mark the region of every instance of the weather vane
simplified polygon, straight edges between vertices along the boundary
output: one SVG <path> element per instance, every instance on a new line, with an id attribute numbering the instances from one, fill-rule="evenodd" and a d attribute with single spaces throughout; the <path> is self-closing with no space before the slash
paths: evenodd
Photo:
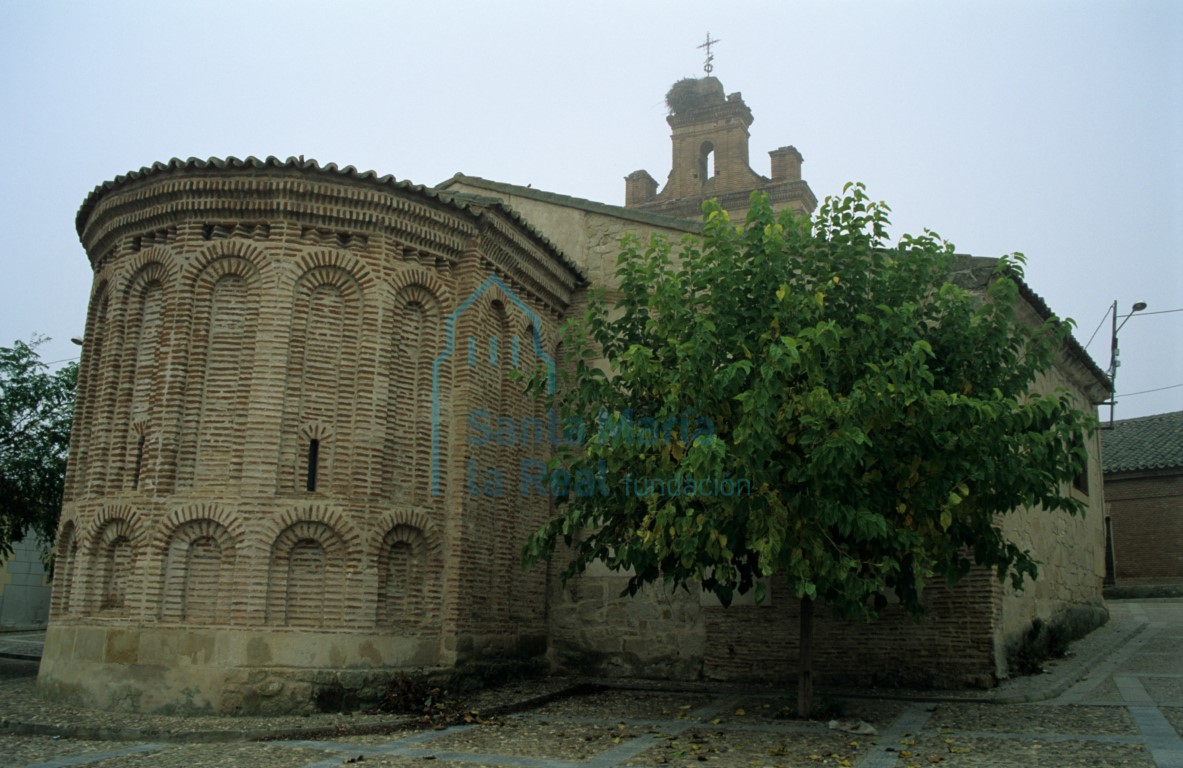
<path id="1" fill-rule="evenodd" d="M 720 40 L 711 38 L 708 31 L 704 44 L 698 46 L 699 49 L 705 49 L 706 53 L 706 57 L 703 69 L 709 77 L 714 69 L 712 64 L 714 57 L 711 51 L 711 46 L 716 43 L 720 42 Z"/>

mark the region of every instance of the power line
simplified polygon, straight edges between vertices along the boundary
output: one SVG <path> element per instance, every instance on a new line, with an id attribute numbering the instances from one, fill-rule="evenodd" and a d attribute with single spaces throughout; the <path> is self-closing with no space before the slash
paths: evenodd
<path id="1" fill-rule="evenodd" d="M 1183 388 L 1183 383 L 1171 385 L 1158 388 L 1129 393 L 1122 393 L 1116 397 L 1126 397 L 1151 393 L 1163 391 L 1178 388 Z"/>
<path id="2" fill-rule="evenodd" d="M 1106 310 L 1097 327 L 1092 334 L 1085 346 L 1086 351 L 1095 338 L 1100 329 L 1104 324 L 1109 315 L 1112 310 L 1112 306 L 1106 308 Z"/>
<path id="3" fill-rule="evenodd" d="M 1098 325 L 1090 337 L 1088 341 L 1084 346 L 1086 350 L 1090 346 L 1112 310 L 1112 306 L 1106 310 Z M 1183 312 L 1183 308 L 1166 310 L 1150 311 L 1143 310 L 1137 313 L 1139 316 L 1165 314 Z M 1123 316 L 1128 318 L 1135 313 Z"/>

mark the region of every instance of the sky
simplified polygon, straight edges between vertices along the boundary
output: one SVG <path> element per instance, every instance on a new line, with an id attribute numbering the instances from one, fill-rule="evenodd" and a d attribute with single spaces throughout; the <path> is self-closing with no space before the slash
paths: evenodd
<path id="1" fill-rule="evenodd" d="M 703 76 L 703 39 L 714 37 L 714 72 L 729 93 L 740 92 L 755 116 L 750 143 L 753 170 L 770 175 L 768 151 L 791 144 L 804 155 L 803 176 L 820 199 L 857 180 L 892 207 L 893 235 L 933 229 L 965 253 L 980 256 L 1025 253 L 1028 283 L 1060 316 L 1076 320 L 1078 337 L 1098 363 L 1108 368 L 1113 301 L 1121 318 L 1117 419 L 1183 410 L 1183 310 L 1183 256 L 1183 4 L 1172 0 L 1113 2 L 1074 0 L 744 2 L 468 2 L 261 1 L 207 2 L 11 0 L 0 5 L 0 141 L 7 167 L 0 177 L 0 261 L 0 345 L 44 334 L 43 359 L 52 363 L 78 356 L 70 337 L 82 335 L 92 274 L 73 225 L 78 208 L 92 188 L 123 173 L 175 157 L 302 156 L 433 186 L 458 172 L 614 204 L 623 204 L 625 175 L 642 168 L 664 183 L 672 157 L 663 95 L 677 79 Z M 1149 306 L 1126 320 L 1135 301 Z"/>

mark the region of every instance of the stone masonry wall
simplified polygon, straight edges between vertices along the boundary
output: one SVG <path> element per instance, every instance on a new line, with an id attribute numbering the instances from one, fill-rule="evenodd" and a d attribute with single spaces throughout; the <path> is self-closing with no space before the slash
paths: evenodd
<path id="1" fill-rule="evenodd" d="M 1105 620 L 1100 590 L 1103 571 L 1102 484 L 1096 439 L 1090 445 L 1089 493 L 1081 496 L 1090 509 L 1082 518 L 1022 509 L 1004 517 L 1006 532 L 1044 562 L 1043 575 L 1020 592 L 1004 587 L 991 575 L 978 570 L 952 590 L 935 583 L 927 591 L 930 613 L 918 622 L 891 605 L 874 624 L 830 620 L 824 605 L 816 610 L 818 674 L 836 680 L 905 684 L 988 685 L 1008 675 L 1007 652 L 1038 619 L 1047 622 L 1072 614 L 1092 626 Z M 599 674 L 694 679 L 700 677 L 736 679 L 791 675 L 796 666 L 796 605 L 783 584 L 773 590 L 773 600 L 763 605 L 737 605 L 727 609 L 695 593 L 647 590 L 631 598 L 619 596 L 628 578 L 601 568 L 590 570 L 563 587 L 557 577 L 562 565 L 552 565 L 549 610 L 551 660 L 560 670 Z M 448 186 L 485 194 L 496 193 L 541 229 L 610 294 L 622 234 L 633 231 L 644 238 L 656 233 L 676 242 L 682 234 L 629 218 L 630 211 L 613 216 L 607 207 L 564 205 L 541 193 L 495 189 L 457 179 Z M 1098 399 L 1095 377 L 1066 355 L 1059 370 L 1037 384 L 1039 392 L 1067 388 L 1083 403 Z M 1020 310 L 1032 324 L 1042 321 L 1034 306 L 1023 304 Z M 554 563 L 565 563 L 559 551 Z M 981 269 L 984 260 L 971 261 Z"/>
<path id="2" fill-rule="evenodd" d="M 1017 510 L 1003 517 L 1002 528 L 1010 540 L 1032 552 L 1039 564 L 1039 577 L 1026 583 L 1021 590 L 1014 590 L 1008 581 L 1003 590 L 999 621 L 995 631 L 996 664 L 999 676 L 1009 675 L 1006 656 L 1015 649 L 1034 622 L 1069 625 L 1079 634 L 1105 623 L 1108 615 L 1103 603 L 1104 555 L 1105 540 L 1104 525 L 1105 486 L 1101 467 L 1099 435 L 1094 431 L 1088 442 L 1089 461 L 1086 477 L 1076 486 L 1067 490 L 1086 505 L 1085 513 L 1078 515 L 1034 509 Z M 1033 387 L 1039 393 L 1069 392 L 1081 408 L 1088 409 L 1092 395 L 1086 391 L 1084 374 L 1070 359 L 1064 358 L 1058 367 L 1042 376 Z"/>

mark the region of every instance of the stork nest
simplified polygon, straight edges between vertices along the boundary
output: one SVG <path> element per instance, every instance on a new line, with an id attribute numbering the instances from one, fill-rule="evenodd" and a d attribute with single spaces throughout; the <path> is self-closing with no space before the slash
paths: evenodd
<path id="1" fill-rule="evenodd" d="M 667 106 L 672 114 L 677 114 L 698 107 L 717 102 L 723 101 L 723 86 L 715 77 L 708 77 L 702 78 L 685 78 L 678 81 L 670 88 L 665 97 Z"/>

